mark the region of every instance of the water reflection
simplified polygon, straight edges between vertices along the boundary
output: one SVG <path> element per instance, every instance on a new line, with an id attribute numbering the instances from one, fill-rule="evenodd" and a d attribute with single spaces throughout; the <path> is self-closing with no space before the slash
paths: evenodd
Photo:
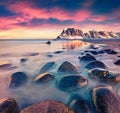
<path id="1" fill-rule="evenodd" d="M 91 44 L 87 42 L 80 41 L 76 40 L 78 41 L 69 41 L 63 42 L 63 48 L 66 49 L 71 50 L 69 49 L 74 49 L 82 47 L 89 46 Z"/>

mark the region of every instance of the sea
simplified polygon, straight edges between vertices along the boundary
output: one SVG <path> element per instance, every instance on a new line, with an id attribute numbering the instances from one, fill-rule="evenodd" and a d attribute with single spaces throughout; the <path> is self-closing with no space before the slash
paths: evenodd
<path id="1" fill-rule="evenodd" d="M 5 64 L 9 64 L 13 67 L 9 68 L 0 68 L 0 98 L 7 97 L 14 97 L 17 101 L 20 107 L 20 109 L 22 109 L 32 104 L 34 104 L 44 100 L 57 100 L 67 104 L 70 98 L 73 94 L 78 94 L 82 96 L 91 102 L 91 96 L 90 92 L 92 88 L 97 86 L 103 84 L 94 79 L 91 79 L 88 74 L 88 70 L 86 70 L 84 66 L 80 64 L 79 57 L 83 56 L 85 51 L 88 50 L 92 50 L 96 51 L 104 49 L 110 48 L 118 52 L 116 53 L 118 54 L 102 54 L 94 55 L 96 59 L 103 62 L 108 66 L 109 70 L 116 73 L 120 73 L 120 66 L 114 64 L 114 60 L 120 59 L 120 40 L 100 39 L 93 40 L 89 39 L 89 40 L 0 40 L 0 67 Z M 76 90 L 69 92 L 63 91 L 56 87 L 56 82 L 58 78 L 65 75 L 60 75 L 57 71 L 60 65 L 66 61 L 68 61 L 74 64 L 79 70 L 80 75 L 85 76 L 88 80 L 88 84 L 86 87 Z M 41 84 L 37 84 L 37 85 L 33 83 L 33 79 L 38 75 L 39 75 L 39 72 L 43 65 L 44 65 L 49 62 L 54 62 L 57 64 L 49 70 L 55 77 L 55 79 L 51 82 Z M 28 78 L 28 81 L 22 86 L 18 88 L 11 89 L 8 87 L 10 80 L 11 75 L 16 72 L 25 72 Z M 113 85 L 114 90 L 120 95 L 120 88 L 118 83 L 117 85 Z M 24 62 L 21 62 L 21 59 L 28 59 Z M 46 44 L 47 41 L 51 41 L 51 44 Z M 98 49 L 93 49 L 96 48 Z"/>

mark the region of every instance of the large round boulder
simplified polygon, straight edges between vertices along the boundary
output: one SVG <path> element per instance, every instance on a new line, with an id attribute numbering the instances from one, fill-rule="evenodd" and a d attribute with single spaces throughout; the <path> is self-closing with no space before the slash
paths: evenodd
<path id="1" fill-rule="evenodd" d="M 69 75 L 71 76 L 66 76 L 59 79 L 56 83 L 57 87 L 61 90 L 66 91 L 70 91 L 74 90 L 87 86 L 88 82 L 87 78 L 84 77 L 80 75 Z"/>
<path id="2" fill-rule="evenodd" d="M 95 60 L 97 61 L 92 61 L 85 66 L 86 70 L 87 69 L 100 68 L 107 69 L 107 67 L 103 62 L 99 61 Z"/>
<path id="3" fill-rule="evenodd" d="M 52 73 L 41 73 L 43 74 L 39 74 L 34 80 L 34 82 L 39 84 L 40 83 L 45 83 L 49 82 L 54 79 L 54 77 Z"/>
<path id="4" fill-rule="evenodd" d="M 73 64 L 70 62 L 66 61 L 62 63 L 58 69 L 58 72 L 67 73 L 78 73 L 78 68 Z"/>
<path id="5" fill-rule="evenodd" d="M 86 63 L 93 61 L 97 59 L 92 55 L 87 53 L 87 54 L 83 56 L 80 58 L 80 62 L 88 62 Z"/>
<path id="6" fill-rule="evenodd" d="M 77 95 L 73 95 L 70 99 L 69 106 L 75 113 L 91 113 L 88 101 L 84 98 L 79 95 L 75 94 Z"/>
<path id="7" fill-rule="evenodd" d="M 43 101 L 37 104 L 33 105 L 30 106 L 22 110 L 20 113 L 74 113 L 71 109 L 61 102 L 56 101 L 52 100 L 45 100 L 47 101 Z"/>
<path id="8" fill-rule="evenodd" d="M 55 64 L 55 62 L 49 62 L 45 64 L 45 66 L 44 64 L 40 70 L 40 73 L 43 73 L 49 71 Z"/>
<path id="9" fill-rule="evenodd" d="M 19 113 L 19 110 L 18 105 L 15 99 L 11 97 L 8 97 L 0 99 L 0 113 Z"/>
<path id="10" fill-rule="evenodd" d="M 16 88 L 21 86 L 26 83 L 27 79 L 27 77 L 25 73 L 23 72 L 18 72 L 14 73 L 10 76 L 9 81 L 9 88 Z"/>
<path id="11" fill-rule="evenodd" d="M 96 109 L 97 113 L 120 113 L 120 98 L 118 94 L 114 91 L 113 90 L 110 86 L 99 86 L 95 88 L 93 88 L 92 93 L 92 99 Z"/>
<path id="12" fill-rule="evenodd" d="M 90 77 L 95 78 L 101 81 L 102 82 L 116 83 L 119 83 L 120 81 L 120 74 L 118 73 L 109 72 L 108 70 L 99 68 L 96 68 L 89 70 L 88 73 L 90 76 Z"/>

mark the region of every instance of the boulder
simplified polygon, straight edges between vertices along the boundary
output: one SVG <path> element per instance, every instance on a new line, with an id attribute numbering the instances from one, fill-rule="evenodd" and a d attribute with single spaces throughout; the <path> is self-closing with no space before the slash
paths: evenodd
<path id="1" fill-rule="evenodd" d="M 69 107 L 76 113 L 91 113 L 88 101 L 84 98 L 79 95 L 74 95 L 70 98 Z"/>
<path id="2" fill-rule="evenodd" d="M 120 59 L 115 61 L 114 62 L 115 65 L 120 65 Z"/>
<path id="3" fill-rule="evenodd" d="M 45 83 L 50 81 L 54 79 L 54 77 L 52 73 L 41 73 L 43 74 L 39 74 L 34 80 L 35 83 Z"/>
<path id="4" fill-rule="evenodd" d="M 55 62 L 49 62 L 45 64 L 45 66 L 44 64 L 40 70 L 40 73 L 43 73 L 49 71 L 55 64 Z"/>
<path id="5" fill-rule="evenodd" d="M 0 113 L 19 113 L 19 110 L 18 105 L 15 99 L 11 97 L 8 97 L 0 99 Z"/>
<path id="6" fill-rule="evenodd" d="M 69 75 L 71 76 L 66 76 L 59 79 L 56 83 L 57 87 L 61 90 L 66 91 L 70 91 L 74 90 L 87 86 L 88 82 L 87 78 L 84 77 L 80 75 Z"/>
<path id="7" fill-rule="evenodd" d="M 74 113 L 71 109 L 61 102 L 52 100 L 45 100 L 47 101 L 43 101 L 37 104 L 32 105 L 22 110 L 20 113 Z"/>
<path id="8" fill-rule="evenodd" d="M 84 52 L 88 52 L 94 54 L 92 55 L 97 55 L 98 54 L 97 51 L 91 50 L 87 50 Z"/>
<path id="9" fill-rule="evenodd" d="M 85 66 L 86 70 L 87 69 L 100 68 L 107 69 L 107 67 L 103 62 L 95 60 L 96 61 L 92 61 Z"/>
<path id="10" fill-rule="evenodd" d="M 99 86 L 94 88 L 93 87 L 92 94 L 92 99 L 96 109 L 97 113 L 120 113 L 120 98 L 119 96 L 111 87 L 107 86 Z"/>
<path id="11" fill-rule="evenodd" d="M 108 54 L 117 54 L 117 52 L 111 49 L 105 49 L 104 52 L 106 52 Z"/>
<path id="12" fill-rule="evenodd" d="M 96 60 L 96 58 L 90 54 L 88 52 L 87 54 L 81 57 L 80 60 L 82 62 L 88 62 L 86 63 Z"/>
<path id="13" fill-rule="evenodd" d="M 66 61 L 62 63 L 58 69 L 58 72 L 69 73 L 78 73 L 78 68 L 73 64 L 70 62 Z"/>
<path id="14" fill-rule="evenodd" d="M 9 81 L 9 88 L 16 88 L 21 86 L 26 83 L 27 79 L 27 77 L 25 73 L 23 72 L 17 72 L 11 75 L 13 76 L 10 76 Z"/>
<path id="15" fill-rule="evenodd" d="M 89 70 L 88 73 L 90 76 L 90 77 L 95 78 L 103 82 L 117 83 L 119 83 L 120 81 L 120 74 L 118 73 L 114 73 L 107 71 L 109 70 L 99 68 L 96 68 Z"/>

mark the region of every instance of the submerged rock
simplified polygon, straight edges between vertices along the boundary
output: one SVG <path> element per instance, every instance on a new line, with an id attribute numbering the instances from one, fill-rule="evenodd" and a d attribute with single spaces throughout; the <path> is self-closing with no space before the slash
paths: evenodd
<path id="1" fill-rule="evenodd" d="M 106 52 L 108 54 L 117 54 L 117 52 L 111 49 L 106 49 L 102 51 Z"/>
<path id="2" fill-rule="evenodd" d="M 84 52 L 88 52 L 94 54 L 92 55 L 97 55 L 98 54 L 97 51 L 91 50 L 87 50 Z"/>
<path id="3" fill-rule="evenodd" d="M 95 60 L 97 61 L 93 61 L 89 63 L 85 66 L 85 68 L 90 69 L 96 68 L 100 68 L 107 69 L 107 67 L 103 62 L 99 61 Z"/>
<path id="4" fill-rule="evenodd" d="M 65 51 L 56 51 L 53 53 L 57 54 L 62 53 Z"/>
<path id="5" fill-rule="evenodd" d="M 36 56 L 40 54 L 36 52 L 32 52 L 34 53 L 28 53 L 24 55 L 26 56 Z"/>
<path id="6" fill-rule="evenodd" d="M 113 90 L 111 87 L 105 86 L 99 86 L 95 88 L 92 90 L 92 99 L 96 109 L 97 113 L 120 113 L 120 98 L 118 94 L 114 91 Z"/>
<path id="7" fill-rule="evenodd" d="M 120 65 L 120 59 L 115 61 L 114 62 L 115 65 Z"/>
<path id="8" fill-rule="evenodd" d="M 69 107 L 76 113 L 91 113 L 88 101 L 84 98 L 79 95 L 74 95 L 70 98 Z"/>
<path id="9" fill-rule="evenodd" d="M 6 63 L 8 64 L 4 64 L 0 65 L 0 70 L 4 70 L 9 68 L 13 65 L 10 63 Z"/>
<path id="10" fill-rule="evenodd" d="M 72 75 L 63 77 L 62 78 L 58 80 L 56 84 L 59 89 L 65 91 L 70 91 L 74 90 L 87 86 L 88 82 L 87 78 L 84 77 L 80 75 Z"/>
<path id="11" fill-rule="evenodd" d="M 25 73 L 23 72 L 17 72 L 13 74 L 12 75 L 9 79 L 9 88 L 16 88 L 22 86 L 24 83 L 25 85 L 26 80 L 27 82 L 27 77 Z"/>
<path id="12" fill-rule="evenodd" d="M 74 113 L 71 109 L 64 104 L 60 102 L 52 100 L 45 100 L 47 101 L 43 101 L 37 104 L 32 105 L 22 110 L 20 113 Z"/>
<path id="13" fill-rule="evenodd" d="M 88 71 L 88 75 L 89 73 L 90 77 L 95 78 L 102 81 L 103 82 L 117 83 L 119 83 L 120 81 L 120 74 L 116 73 L 109 72 L 108 70 L 99 68 L 94 68 L 96 69 L 92 69 Z"/>
<path id="14" fill-rule="evenodd" d="M 20 62 L 24 63 L 25 62 L 29 59 L 25 58 L 22 58 L 21 60 L 20 58 Z"/>
<path id="15" fill-rule="evenodd" d="M 49 41 L 47 41 L 46 44 L 50 45 L 52 43 Z"/>
<path id="16" fill-rule="evenodd" d="M 70 62 L 66 61 L 62 63 L 58 69 L 58 72 L 69 73 L 78 73 L 78 68 Z"/>
<path id="17" fill-rule="evenodd" d="M 55 62 L 49 62 L 44 65 L 43 66 L 40 70 L 40 73 L 43 73 L 49 71 L 55 64 Z"/>
<path id="18" fill-rule="evenodd" d="M 39 75 L 34 79 L 35 84 L 36 83 L 45 83 L 50 81 L 54 79 L 54 78 L 53 74 L 49 73 L 43 73 Z"/>
<path id="19" fill-rule="evenodd" d="M 18 105 L 15 99 L 11 97 L 8 97 L 0 99 L 0 113 L 19 113 L 19 110 Z"/>

